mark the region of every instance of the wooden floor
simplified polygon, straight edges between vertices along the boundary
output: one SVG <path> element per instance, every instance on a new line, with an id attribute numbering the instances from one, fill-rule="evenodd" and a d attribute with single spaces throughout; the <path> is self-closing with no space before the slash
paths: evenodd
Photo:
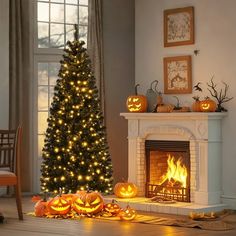
<path id="1" fill-rule="evenodd" d="M 229 219 L 231 223 L 235 226 L 235 229 L 227 231 L 211 231 L 180 227 L 164 226 L 147 224 L 123 222 L 118 221 L 114 222 L 87 218 L 80 220 L 68 220 L 48 219 L 30 216 L 25 214 L 24 217 L 24 221 L 19 221 L 17 217 L 16 207 L 14 199 L 8 198 L 0 198 L 0 211 L 3 212 L 6 221 L 4 224 L 0 224 L 0 236 L 36 236 L 40 235 L 55 236 L 55 235 L 62 236 L 75 236 L 79 235 L 84 236 L 88 235 L 91 236 L 144 236 L 191 236 L 195 235 L 204 236 L 220 235 L 225 236 L 236 236 L 236 215 L 231 215 Z M 32 212 L 34 204 L 31 202 L 30 198 L 23 198 L 23 208 L 25 213 Z"/>

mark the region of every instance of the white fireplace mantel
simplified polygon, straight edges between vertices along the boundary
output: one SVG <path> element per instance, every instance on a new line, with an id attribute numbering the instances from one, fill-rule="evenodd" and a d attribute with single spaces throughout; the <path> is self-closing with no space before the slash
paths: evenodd
<path id="1" fill-rule="evenodd" d="M 190 185 L 191 202 L 205 205 L 220 204 L 222 191 L 222 152 L 221 154 L 222 147 L 221 120 L 228 114 L 214 112 L 210 113 L 200 112 L 189 112 L 185 113 L 181 112 L 174 112 L 170 113 L 121 113 L 120 115 L 128 120 L 128 177 L 129 181 L 136 183 L 139 189 L 139 196 L 144 196 L 145 192 L 146 175 L 145 140 L 167 140 L 190 141 L 190 161 L 191 165 L 190 177 L 191 187 Z"/>

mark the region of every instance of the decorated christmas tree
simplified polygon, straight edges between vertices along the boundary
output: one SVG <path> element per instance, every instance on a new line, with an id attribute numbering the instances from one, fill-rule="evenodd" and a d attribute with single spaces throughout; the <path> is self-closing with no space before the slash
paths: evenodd
<path id="1" fill-rule="evenodd" d="M 41 188 L 43 192 L 52 192 L 57 193 L 60 187 L 64 193 L 70 192 L 74 193 L 78 190 L 84 190 L 88 189 L 105 193 L 110 193 L 112 190 L 112 166 L 106 139 L 106 130 L 103 123 L 103 119 L 99 103 L 98 92 L 95 79 L 91 70 L 91 63 L 86 48 L 83 47 L 84 43 L 77 40 L 71 42 L 67 42 L 59 72 L 59 78 L 56 85 L 53 100 L 50 108 L 50 112 L 43 150 L 43 160 L 41 168 L 42 175 L 41 178 Z"/>

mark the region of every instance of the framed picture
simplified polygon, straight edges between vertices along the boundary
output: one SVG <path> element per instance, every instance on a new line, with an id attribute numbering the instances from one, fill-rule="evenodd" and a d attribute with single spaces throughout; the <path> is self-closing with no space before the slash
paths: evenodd
<path id="1" fill-rule="evenodd" d="M 191 93 L 192 91 L 191 60 L 191 56 L 178 56 L 176 57 L 166 57 L 163 62 L 164 64 L 164 93 L 167 94 L 180 94 Z"/>
<path id="2" fill-rule="evenodd" d="M 194 44 L 194 8 L 192 7 L 184 7 L 186 8 L 181 8 L 165 10 L 164 13 L 164 47 L 178 46 L 183 45 Z"/>

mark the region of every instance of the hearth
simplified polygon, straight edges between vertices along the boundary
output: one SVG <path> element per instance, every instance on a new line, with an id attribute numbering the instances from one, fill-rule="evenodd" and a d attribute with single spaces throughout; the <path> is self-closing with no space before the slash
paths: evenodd
<path id="1" fill-rule="evenodd" d="M 146 186 L 145 197 L 155 197 L 159 200 L 174 200 L 184 202 L 190 202 L 190 159 L 189 142 L 187 141 L 146 140 L 145 143 L 146 167 Z"/>

